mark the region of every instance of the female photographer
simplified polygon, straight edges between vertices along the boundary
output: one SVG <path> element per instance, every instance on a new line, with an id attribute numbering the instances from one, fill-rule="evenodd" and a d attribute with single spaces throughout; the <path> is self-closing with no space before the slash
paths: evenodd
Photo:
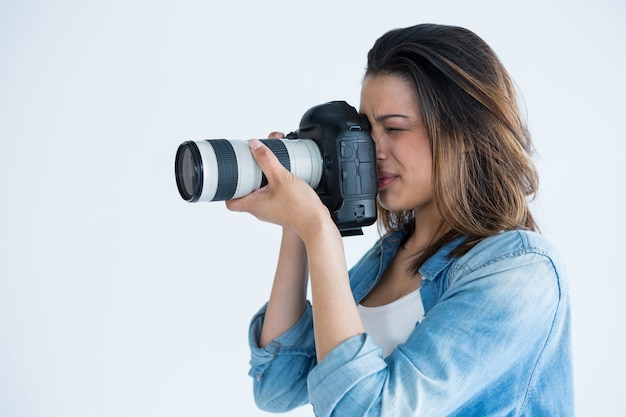
<path id="1" fill-rule="evenodd" d="M 256 140 L 249 141 L 252 153 L 268 179 L 267 186 L 245 197 L 227 202 L 228 209 L 248 212 L 260 219 L 283 226 L 283 237 L 270 300 L 253 319 L 250 330 L 251 366 L 256 403 L 265 410 L 284 411 L 311 402 L 317 416 L 406 416 L 573 415 L 573 403 L 568 290 L 563 268 L 553 247 L 538 231 L 526 201 L 536 192 L 538 179 L 531 157 L 531 140 L 520 114 L 512 81 L 490 46 L 471 31 L 457 27 L 428 24 L 390 31 L 378 39 L 370 51 L 361 94 L 360 112 L 369 118 L 377 156 L 380 241 L 348 272 L 340 233 L 313 189 L 283 168 L 268 148 Z M 310 276 L 312 304 L 305 297 Z"/>

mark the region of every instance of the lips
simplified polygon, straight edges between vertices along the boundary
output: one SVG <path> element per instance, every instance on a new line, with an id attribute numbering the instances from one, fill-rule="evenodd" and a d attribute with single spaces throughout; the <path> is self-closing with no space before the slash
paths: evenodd
<path id="1" fill-rule="evenodd" d="M 383 171 L 379 171 L 381 172 L 378 172 L 378 187 L 379 191 L 391 185 L 398 177 L 398 176 L 390 172 Z"/>

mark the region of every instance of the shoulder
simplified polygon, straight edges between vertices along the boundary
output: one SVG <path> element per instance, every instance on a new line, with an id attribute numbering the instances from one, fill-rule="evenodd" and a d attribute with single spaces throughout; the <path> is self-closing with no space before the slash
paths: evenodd
<path id="1" fill-rule="evenodd" d="M 513 259 L 527 255 L 536 255 L 548 258 L 556 261 L 559 257 L 556 249 L 546 237 L 538 233 L 524 230 L 516 230 L 514 231 L 506 231 L 485 239 L 479 243 L 466 254 L 459 258 L 456 264 L 462 264 L 465 269 L 473 269 L 482 267 L 494 262 L 504 261 L 508 259 Z"/>
<path id="2" fill-rule="evenodd" d="M 490 273 L 502 272 L 508 270 L 517 270 L 521 268 L 529 272 L 534 269 L 549 269 L 558 277 L 563 275 L 563 267 L 557 250 L 545 236 L 535 232 L 523 230 L 517 230 L 503 232 L 497 235 L 484 239 L 467 253 L 454 261 L 450 269 L 449 278 L 481 271 L 485 274 Z"/>

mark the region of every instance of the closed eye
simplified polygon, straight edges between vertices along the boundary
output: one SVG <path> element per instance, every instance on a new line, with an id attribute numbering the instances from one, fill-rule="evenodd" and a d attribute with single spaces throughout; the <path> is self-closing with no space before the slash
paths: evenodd
<path id="1" fill-rule="evenodd" d="M 385 131 L 390 132 L 401 132 L 406 130 L 407 129 L 392 127 L 387 127 L 386 126 Z"/>

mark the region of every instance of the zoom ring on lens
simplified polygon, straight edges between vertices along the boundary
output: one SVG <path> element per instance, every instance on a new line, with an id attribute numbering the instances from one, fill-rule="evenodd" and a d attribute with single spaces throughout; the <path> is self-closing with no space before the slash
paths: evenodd
<path id="1" fill-rule="evenodd" d="M 265 144 L 276 156 L 279 161 L 287 170 L 291 171 L 291 164 L 289 154 L 287 149 L 283 141 L 279 140 L 266 139 L 262 139 L 261 142 Z M 261 187 L 267 185 L 267 177 L 263 174 L 261 183 Z"/>
<path id="2" fill-rule="evenodd" d="M 231 200 L 236 191 L 238 182 L 238 165 L 236 153 L 229 140 L 223 139 L 218 139 L 209 141 L 213 148 L 216 155 L 220 155 L 217 159 L 218 171 L 218 178 L 217 189 L 213 201 Z"/>

